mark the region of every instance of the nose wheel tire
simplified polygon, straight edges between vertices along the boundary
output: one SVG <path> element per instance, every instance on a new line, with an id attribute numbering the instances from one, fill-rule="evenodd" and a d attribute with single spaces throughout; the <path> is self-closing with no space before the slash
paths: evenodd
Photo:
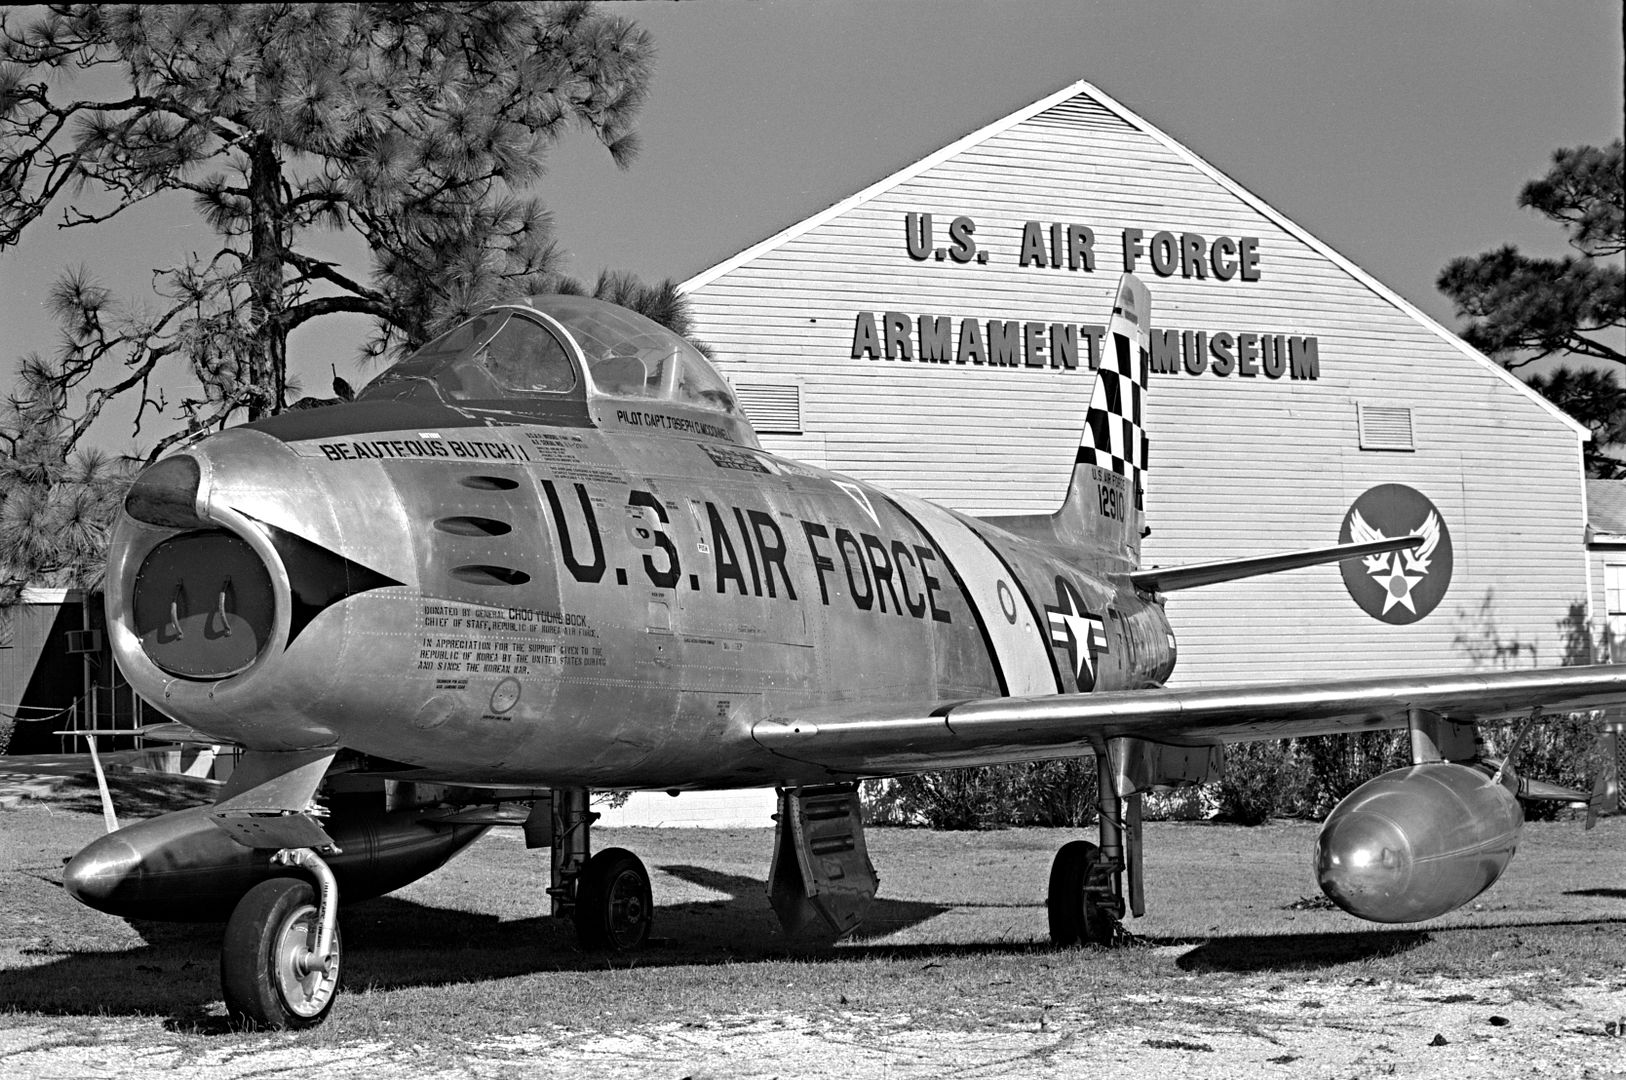
<path id="1" fill-rule="evenodd" d="M 222 986 L 228 1013 L 237 1026 L 272 1029 L 311 1027 L 323 1021 L 334 1004 L 339 982 L 341 947 L 339 934 L 335 930 L 332 957 L 325 971 L 319 965 L 321 959 L 312 955 L 319 934 L 319 917 L 314 887 L 302 878 L 278 877 L 257 884 L 237 905 L 228 921 L 221 957 Z"/>
<path id="2" fill-rule="evenodd" d="M 595 855 L 584 866 L 577 880 L 574 919 L 580 944 L 586 949 L 630 952 L 642 947 L 649 938 L 653 911 L 652 894 L 648 872 L 637 856 L 623 849 L 609 848 Z"/>
<path id="3" fill-rule="evenodd" d="M 1061 947 L 1080 945 L 1111 945 L 1120 929 L 1117 914 L 1096 899 L 1104 895 L 1101 889 L 1110 883 L 1110 872 L 1101 867 L 1097 845 L 1081 840 L 1067 843 L 1057 852 L 1050 873 L 1047 903 L 1050 934 L 1053 943 Z"/>

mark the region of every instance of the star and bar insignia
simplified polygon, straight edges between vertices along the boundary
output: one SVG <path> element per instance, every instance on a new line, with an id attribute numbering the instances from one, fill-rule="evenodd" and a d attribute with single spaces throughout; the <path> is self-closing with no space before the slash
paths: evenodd
<path id="1" fill-rule="evenodd" d="M 1084 600 L 1074 585 L 1063 576 L 1056 577 L 1057 601 L 1055 605 L 1045 605 L 1049 631 L 1049 642 L 1053 647 L 1066 649 L 1080 691 L 1092 689 L 1096 679 L 1096 658 L 1107 651 L 1108 644 L 1103 620 L 1085 610 Z"/>

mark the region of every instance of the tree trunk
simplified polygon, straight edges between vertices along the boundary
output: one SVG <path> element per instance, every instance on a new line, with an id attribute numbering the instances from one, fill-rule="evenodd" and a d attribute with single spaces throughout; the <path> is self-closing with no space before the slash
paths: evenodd
<path id="1" fill-rule="evenodd" d="M 246 270 L 250 288 L 250 397 L 246 404 L 250 422 L 282 411 L 286 379 L 286 330 L 284 325 L 283 254 L 284 213 L 280 166 L 272 139 L 263 135 L 254 140 L 250 153 L 249 198 L 251 219 L 250 244 Z"/>

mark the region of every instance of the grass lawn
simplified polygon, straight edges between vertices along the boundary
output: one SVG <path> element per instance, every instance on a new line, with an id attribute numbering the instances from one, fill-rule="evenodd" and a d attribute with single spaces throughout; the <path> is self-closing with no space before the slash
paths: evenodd
<path id="1" fill-rule="evenodd" d="M 1378 927 L 1325 908 L 1310 872 L 1316 825 L 1284 821 L 1254 828 L 1198 824 L 1148 824 L 1146 831 L 1148 917 L 1128 924 L 1140 941 L 1127 949 L 1054 951 L 1046 943 L 1044 892 L 1051 856 L 1075 832 L 1037 829 L 974 833 L 872 828 L 867 836 L 882 888 L 864 932 L 829 948 L 786 942 L 764 898 L 773 830 L 603 829 L 595 833 L 595 847 L 622 846 L 639 854 L 653 872 L 657 907 L 654 946 L 636 958 L 612 960 L 578 951 L 571 928 L 546 917 L 547 853 L 525 849 L 516 830 L 492 832 L 442 870 L 387 897 L 343 907 L 345 994 L 325 1027 L 292 1037 L 307 1041 L 404 1036 L 430 1046 L 450 1046 L 555 1025 L 570 1028 L 700 1020 L 779 1009 L 817 1017 L 850 1010 L 923 1016 L 948 1031 L 1030 1022 L 1059 1000 L 1112 1015 L 1160 993 L 1245 988 L 1298 993 L 1319 982 L 1531 973 L 1533 992 L 1584 981 L 1626 986 L 1626 819 L 1608 819 L 1588 834 L 1577 824 L 1529 824 L 1519 853 L 1501 881 L 1469 908 L 1414 927 Z M 102 829 L 95 803 L 69 791 L 66 797 L 0 812 L 0 1012 L 92 1030 L 103 1016 L 152 1017 L 173 1033 L 224 1031 L 216 962 L 221 926 L 127 922 L 78 906 L 60 887 L 61 863 Z"/>

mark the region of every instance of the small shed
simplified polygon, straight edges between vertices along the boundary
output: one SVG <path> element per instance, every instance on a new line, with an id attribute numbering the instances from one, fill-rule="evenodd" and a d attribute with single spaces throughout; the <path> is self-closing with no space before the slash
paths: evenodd
<path id="1" fill-rule="evenodd" d="M 134 731 L 143 721 L 145 708 L 119 672 L 107 644 L 101 594 L 61 588 L 27 588 L 17 603 L 0 610 L 0 754 L 25 754 L 84 752 L 83 740 L 57 733 L 66 731 L 113 728 L 132 731 L 131 739 L 102 743 L 103 747 L 124 748 L 135 745 Z"/>

